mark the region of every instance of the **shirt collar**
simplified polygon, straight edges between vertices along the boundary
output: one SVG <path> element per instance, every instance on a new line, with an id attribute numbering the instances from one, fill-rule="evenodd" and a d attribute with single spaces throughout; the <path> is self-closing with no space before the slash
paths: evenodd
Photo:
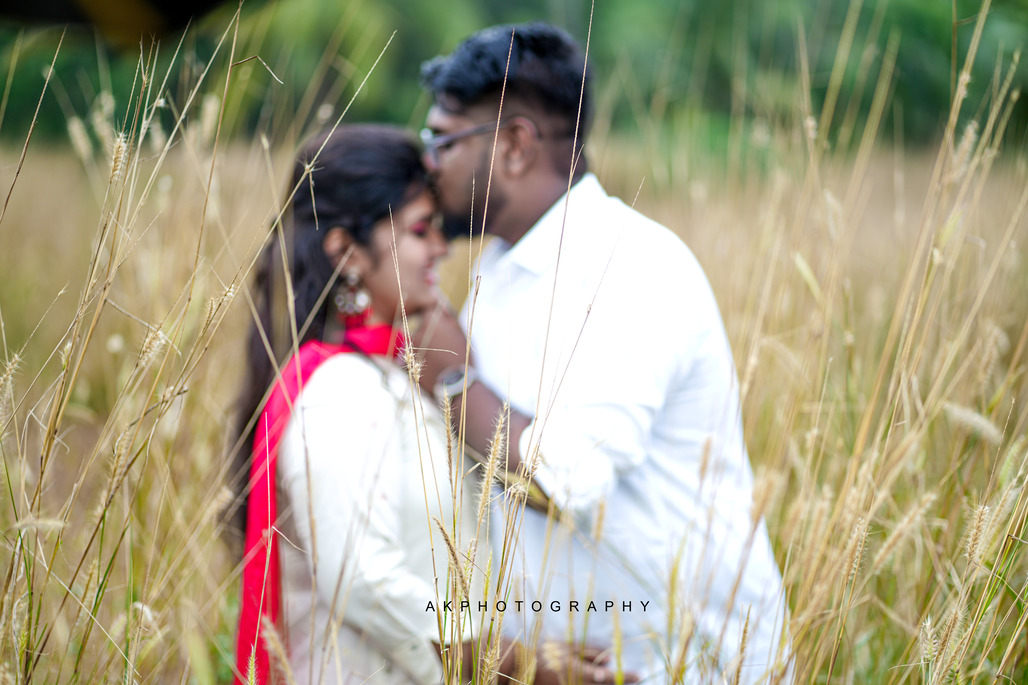
<path id="1" fill-rule="evenodd" d="M 608 196 L 593 173 L 587 173 L 553 204 L 525 235 L 507 249 L 503 259 L 535 274 L 542 274 L 557 258 L 561 243 L 562 234 L 567 235 L 573 228 L 577 230 L 587 223 L 588 211 Z"/>

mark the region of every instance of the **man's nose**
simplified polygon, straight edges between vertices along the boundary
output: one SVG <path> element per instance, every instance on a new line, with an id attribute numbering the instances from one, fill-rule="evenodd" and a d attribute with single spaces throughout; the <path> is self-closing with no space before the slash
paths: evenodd
<path id="1" fill-rule="evenodd" d="M 439 166 L 438 157 L 434 150 L 430 148 L 426 148 L 422 154 L 422 162 L 428 172 L 433 175 L 439 172 Z"/>
<path id="2" fill-rule="evenodd" d="M 447 239 L 441 229 L 437 228 L 431 231 L 432 241 L 432 252 L 433 258 L 438 259 L 444 257 L 448 254 L 449 246 Z"/>

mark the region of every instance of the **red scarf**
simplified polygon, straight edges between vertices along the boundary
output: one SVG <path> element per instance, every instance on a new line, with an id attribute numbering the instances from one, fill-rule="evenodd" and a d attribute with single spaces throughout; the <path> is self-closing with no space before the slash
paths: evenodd
<path id="1" fill-rule="evenodd" d="M 237 673 L 235 683 L 246 683 L 252 657 L 256 674 L 256 683 L 263 685 L 273 682 L 270 658 L 261 633 L 263 620 L 278 628 L 281 592 L 277 532 L 274 528 L 277 516 L 277 503 L 275 479 L 278 446 L 291 416 L 292 409 L 304 385 L 323 362 L 340 353 L 359 352 L 368 355 L 387 355 L 399 353 L 405 342 L 399 332 L 384 324 L 370 327 L 363 326 L 347 330 L 342 344 L 332 344 L 315 341 L 306 342 L 285 365 L 265 405 L 255 429 L 248 502 L 240 620 L 237 641 Z"/>

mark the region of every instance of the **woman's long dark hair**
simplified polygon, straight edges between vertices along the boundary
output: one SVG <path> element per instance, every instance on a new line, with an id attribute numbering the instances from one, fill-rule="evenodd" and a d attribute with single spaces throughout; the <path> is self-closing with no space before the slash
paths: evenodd
<path id="1" fill-rule="evenodd" d="M 236 497 L 226 513 L 227 531 L 245 535 L 246 503 L 253 444 L 253 428 L 280 365 L 304 342 L 322 338 L 334 306 L 332 297 L 325 297 L 336 273 L 323 248 L 324 235 L 333 227 L 343 227 L 357 245 L 369 248 L 374 225 L 395 212 L 429 184 L 418 147 L 404 130 L 382 125 L 356 125 L 340 127 L 327 136 L 320 136 L 305 147 L 297 157 L 288 191 L 293 200 L 269 239 L 258 265 L 251 291 L 256 315 L 251 325 L 246 348 L 247 368 L 239 403 L 230 482 Z M 294 314 L 291 318 L 285 302 L 283 263 L 288 264 L 288 276 L 292 281 Z M 286 246 L 286 259 L 281 258 L 280 243 Z M 269 356 L 266 339 L 274 352 L 274 360 Z M 294 341 L 293 330 L 299 332 L 298 340 Z"/>

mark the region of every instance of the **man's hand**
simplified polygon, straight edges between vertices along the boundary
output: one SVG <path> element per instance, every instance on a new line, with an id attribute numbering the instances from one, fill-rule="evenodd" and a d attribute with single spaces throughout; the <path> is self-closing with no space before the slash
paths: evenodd
<path id="1" fill-rule="evenodd" d="M 417 356 L 423 361 L 419 377 L 419 383 L 424 390 L 431 394 L 440 375 L 446 369 L 462 366 L 466 363 L 467 340 L 454 312 L 444 304 L 440 305 L 425 315 L 422 324 L 411 336 L 411 343 Z"/>
<path id="2" fill-rule="evenodd" d="M 506 461 L 503 465 L 508 471 L 516 472 L 521 462 L 518 440 L 531 421 L 530 417 L 508 408 L 496 394 L 482 383 L 468 384 L 465 394 L 453 397 L 451 404 L 451 418 L 453 431 L 481 455 L 488 455 L 499 416 L 504 413 L 510 444 L 515 447 L 506 451 Z M 440 374 L 446 370 L 472 363 L 467 357 L 468 351 L 467 339 L 453 311 L 443 304 L 424 316 L 423 324 L 412 334 L 411 343 L 423 363 L 417 380 L 424 391 L 433 397 Z"/>
<path id="3" fill-rule="evenodd" d="M 640 680 L 635 674 L 624 672 L 618 677 L 617 669 L 611 666 L 609 650 L 604 650 L 594 647 L 548 641 L 539 646 L 536 651 L 537 667 L 534 681 L 535 685 L 586 685 L 592 683 L 599 683 L 613 685 L 617 683 L 635 683 Z"/>

